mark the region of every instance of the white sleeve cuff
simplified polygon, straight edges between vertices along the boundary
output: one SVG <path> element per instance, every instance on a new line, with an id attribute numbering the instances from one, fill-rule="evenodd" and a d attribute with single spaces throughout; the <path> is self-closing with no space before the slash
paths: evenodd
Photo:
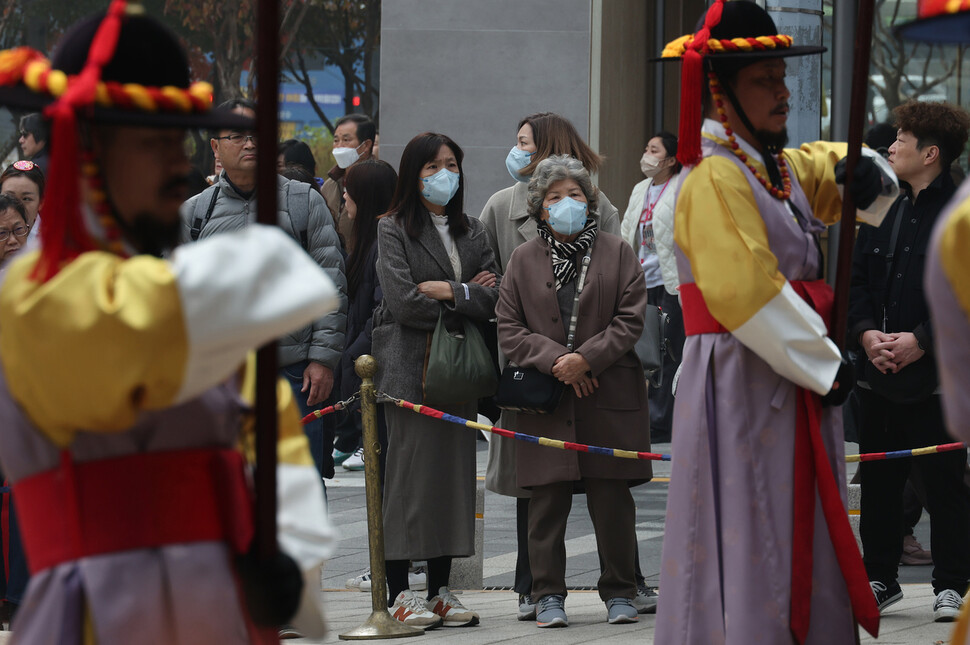
<path id="1" fill-rule="evenodd" d="M 244 360 L 248 351 L 322 317 L 337 307 L 337 292 L 333 283 L 312 258 L 287 235 L 276 227 L 253 225 L 241 230 L 215 236 L 177 248 L 172 260 L 172 269 L 177 281 L 189 346 L 185 377 L 177 401 L 181 402 L 192 398 L 230 376 Z"/>
<path id="2" fill-rule="evenodd" d="M 787 281 L 781 292 L 770 301 L 733 333 L 736 338 L 771 366 L 775 372 L 798 385 L 823 395 L 829 392 L 841 362 L 841 354 L 836 346 L 826 335 L 826 328 L 822 319 L 794 290 Z"/>

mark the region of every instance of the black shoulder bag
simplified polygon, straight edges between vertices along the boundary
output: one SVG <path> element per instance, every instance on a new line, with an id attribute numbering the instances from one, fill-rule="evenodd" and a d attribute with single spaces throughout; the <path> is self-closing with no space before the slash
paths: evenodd
<path id="1" fill-rule="evenodd" d="M 558 406 L 565 390 L 566 385 L 553 376 L 540 371 L 536 368 L 522 367 L 509 363 L 502 372 L 494 402 L 498 407 L 507 410 L 525 413 L 538 414 L 552 413 Z M 582 268 L 578 279 L 567 338 L 567 352 L 573 352 L 580 296 L 583 289 L 588 267 L 591 259 L 592 245 L 582 260 Z"/>

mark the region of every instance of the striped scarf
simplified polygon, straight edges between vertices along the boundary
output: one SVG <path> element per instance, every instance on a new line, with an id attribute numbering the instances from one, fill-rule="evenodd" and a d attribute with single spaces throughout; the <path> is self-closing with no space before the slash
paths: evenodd
<path id="1" fill-rule="evenodd" d="M 596 237 L 598 230 L 596 220 L 590 218 L 587 224 L 581 231 L 576 239 L 571 242 L 562 242 L 556 239 L 547 223 L 543 221 L 539 222 L 537 226 L 538 234 L 547 242 L 551 249 L 552 265 L 554 274 L 556 278 L 556 291 L 576 278 L 576 272 L 577 257 L 591 247 Z"/>

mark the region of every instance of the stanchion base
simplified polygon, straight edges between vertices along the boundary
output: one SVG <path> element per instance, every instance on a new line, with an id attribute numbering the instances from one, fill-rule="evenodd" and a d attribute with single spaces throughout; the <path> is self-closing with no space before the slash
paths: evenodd
<path id="1" fill-rule="evenodd" d="M 423 635 L 425 630 L 406 625 L 395 619 L 385 610 L 375 610 L 363 624 L 345 633 L 339 635 L 339 640 L 369 640 L 399 638 Z"/>

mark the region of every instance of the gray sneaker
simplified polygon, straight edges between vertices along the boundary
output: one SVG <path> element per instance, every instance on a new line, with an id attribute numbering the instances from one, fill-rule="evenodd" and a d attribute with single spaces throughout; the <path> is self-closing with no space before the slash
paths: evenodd
<path id="1" fill-rule="evenodd" d="M 639 614 L 652 614 L 656 613 L 659 595 L 656 587 L 643 586 L 638 586 L 637 594 L 632 601 L 634 606 Z"/>
<path id="2" fill-rule="evenodd" d="M 532 600 L 531 595 L 527 594 L 520 594 L 518 597 L 518 604 L 517 619 L 520 621 L 530 621 L 536 619 L 536 605 Z"/>
<path id="3" fill-rule="evenodd" d="M 951 622 L 957 620 L 963 605 L 963 600 L 959 593 L 950 589 L 946 589 L 937 594 L 934 604 L 934 622 Z"/>
<path id="4" fill-rule="evenodd" d="M 537 612 L 536 619 L 537 627 L 543 628 L 562 627 L 568 626 L 568 620 L 564 608 L 564 597 L 560 595 L 548 595 L 540 599 L 535 607 Z"/>
<path id="5" fill-rule="evenodd" d="M 608 612 L 608 623 L 613 624 L 633 623 L 638 621 L 638 612 L 631 599 L 619 597 L 607 600 L 606 605 Z"/>

